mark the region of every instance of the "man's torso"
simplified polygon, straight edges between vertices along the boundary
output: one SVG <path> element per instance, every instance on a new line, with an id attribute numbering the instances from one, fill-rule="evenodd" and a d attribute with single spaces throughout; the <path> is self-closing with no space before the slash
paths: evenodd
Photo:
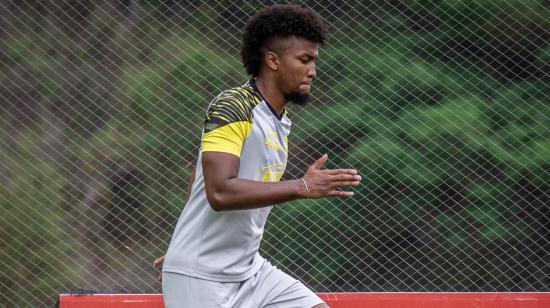
<path id="1" fill-rule="evenodd" d="M 265 261 L 259 256 L 258 251 L 264 228 L 271 206 L 256 209 L 215 212 L 210 206 L 206 198 L 202 166 L 202 151 L 217 151 L 231 153 L 241 157 L 238 178 L 257 181 L 270 182 L 279 181 L 285 170 L 287 161 L 288 139 L 291 123 L 285 112 L 281 118 L 277 117 L 250 81 L 243 86 L 231 89 L 220 94 L 209 106 L 203 134 L 203 141 L 197 162 L 195 179 L 189 200 L 177 223 L 164 263 L 163 271 L 178 273 L 209 280 L 231 282 L 244 280 L 255 274 Z"/>

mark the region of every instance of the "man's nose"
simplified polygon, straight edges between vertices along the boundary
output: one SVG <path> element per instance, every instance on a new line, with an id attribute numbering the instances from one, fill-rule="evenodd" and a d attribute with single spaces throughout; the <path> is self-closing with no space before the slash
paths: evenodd
<path id="1" fill-rule="evenodd" d="M 308 69 L 307 76 L 312 79 L 316 77 L 316 69 L 315 65 L 313 65 Z"/>

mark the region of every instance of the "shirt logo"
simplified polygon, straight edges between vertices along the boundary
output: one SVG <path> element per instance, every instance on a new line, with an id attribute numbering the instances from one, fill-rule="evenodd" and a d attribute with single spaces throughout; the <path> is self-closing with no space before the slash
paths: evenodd
<path id="1" fill-rule="evenodd" d="M 269 147 L 275 150 L 276 151 L 284 151 L 286 154 L 287 150 L 286 144 L 284 147 L 280 145 L 277 141 L 273 141 L 275 140 L 279 140 L 279 136 L 278 135 L 273 129 L 268 129 L 267 131 L 271 138 L 272 136 L 273 138 L 274 139 L 267 137 L 264 143 L 264 144 Z M 284 140 L 288 143 L 287 139 Z"/>
<path id="2" fill-rule="evenodd" d="M 272 148 L 277 151 L 281 150 L 281 146 L 277 143 L 269 139 L 266 139 L 264 144 L 267 145 L 267 146 Z"/>
<path id="3" fill-rule="evenodd" d="M 271 166 L 266 166 L 260 169 L 260 170 L 256 178 L 257 181 L 266 182 L 279 182 L 284 173 L 286 166 L 287 165 L 280 164 L 276 164 Z"/>

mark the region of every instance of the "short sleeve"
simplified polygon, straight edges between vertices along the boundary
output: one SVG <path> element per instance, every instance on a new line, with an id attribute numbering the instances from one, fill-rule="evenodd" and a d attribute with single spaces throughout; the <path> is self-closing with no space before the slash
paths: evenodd
<path id="1" fill-rule="evenodd" d="M 237 90 L 228 90 L 217 97 L 210 105 L 208 109 L 204 125 L 204 129 L 201 148 L 202 152 L 211 151 L 229 153 L 240 157 L 242 148 L 252 129 L 252 109 L 249 104 Z"/>

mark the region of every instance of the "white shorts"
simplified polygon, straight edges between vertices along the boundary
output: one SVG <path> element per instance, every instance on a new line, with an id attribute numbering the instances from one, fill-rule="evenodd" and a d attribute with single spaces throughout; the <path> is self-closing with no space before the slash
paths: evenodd
<path id="1" fill-rule="evenodd" d="M 314 306 L 325 302 L 299 281 L 291 277 L 266 261 L 258 273 L 247 280 L 240 282 L 218 282 L 201 279 L 177 273 L 163 272 L 162 285 L 164 301 L 166 308 L 192 308 L 196 307 L 205 308 L 215 307 L 226 308 L 257 308 L 261 307 L 270 308 L 302 308 Z"/>

